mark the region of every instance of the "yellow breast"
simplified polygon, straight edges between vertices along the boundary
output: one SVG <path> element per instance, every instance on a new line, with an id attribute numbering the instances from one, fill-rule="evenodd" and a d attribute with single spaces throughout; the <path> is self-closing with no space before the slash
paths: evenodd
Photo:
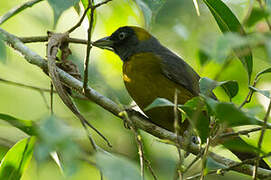
<path id="1" fill-rule="evenodd" d="M 150 117 L 153 122 L 171 131 L 173 127 L 173 121 L 174 117 L 173 108 L 171 107 L 155 108 L 147 111 L 143 110 L 157 98 L 165 98 L 173 102 L 174 98 L 175 89 L 179 89 L 178 104 L 184 104 L 188 100 L 192 98 L 193 96 L 189 91 L 169 79 L 162 73 L 161 66 L 161 59 L 151 53 L 140 53 L 132 56 L 128 61 L 123 63 L 123 79 L 127 90 L 133 99 L 146 115 Z"/>

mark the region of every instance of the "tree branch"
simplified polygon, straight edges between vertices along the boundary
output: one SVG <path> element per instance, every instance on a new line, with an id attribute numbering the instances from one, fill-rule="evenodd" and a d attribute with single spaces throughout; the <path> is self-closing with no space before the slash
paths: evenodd
<path id="1" fill-rule="evenodd" d="M 47 42 L 48 40 L 48 36 L 35 36 L 37 37 L 33 36 L 35 37 L 19 37 L 19 41 L 20 40 L 24 43 L 30 43 L 43 42 Z M 74 38 L 67 38 L 67 42 L 71 43 L 82 44 L 87 44 L 87 40 Z"/>

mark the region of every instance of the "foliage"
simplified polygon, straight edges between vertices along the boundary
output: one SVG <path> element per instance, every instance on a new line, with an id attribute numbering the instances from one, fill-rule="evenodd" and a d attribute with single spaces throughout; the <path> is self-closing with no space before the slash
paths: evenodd
<path id="1" fill-rule="evenodd" d="M 221 31 L 225 33 L 226 32 L 235 32 L 239 33 L 243 36 L 245 34 L 244 30 L 242 26 L 236 17 L 228 7 L 220 0 L 206 0 L 204 1 L 212 13 L 217 22 L 218 25 Z M 247 71 L 248 72 L 249 80 L 250 81 L 253 66 L 252 55 L 251 51 L 250 51 L 249 47 L 244 47 L 242 48 L 234 49 L 236 53 L 237 56 L 239 57 Z M 246 52 L 240 54 L 239 51 L 244 50 L 245 48 Z"/>
<path id="2" fill-rule="evenodd" d="M 134 180 L 139 180 L 140 178 L 140 174 L 138 169 L 135 164 L 132 163 L 128 160 L 123 157 L 107 153 L 101 153 L 101 152 L 96 154 L 97 164 L 102 170 L 103 171 L 106 178 L 110 180 L 116 180 L 123 179 L 123 177 L 129 177 L 129 179 Z"/>
<path id="3" fill-rule="evenodd" d="M 6 58 L 6 51 L 4 42 L 1 40 L 1 35 L 0 38 L 0 60 L 1 62 L 5 62 Z"/>
<path id="4" fill-rule="evenodd" d="M 7 153 L 1 162 L 0 167 L 0 179 L 3 180 L 5 179 L 10 180 L 16 180 L 21 179 L 22 175 L 27 168 L 28 165 L 32 157 L 33 152 L 35 143 L 35 139 L 36 138 L 32 137 L 30 138 L 26 138 L 20 141 L 13 146 Z"/>
<path id="5" fill-rule="evenodd" d="M 48 2 L 52 8 L 53 9 L 54 19 L 54 26 L 56 26 L 56 24 L 59 18 L 64 11 L 71 7 L 77 5 L 75 4 L 79 2 L 79 0 L 48 0 Z"/>
<path id="6" fill-rule="evenodd" d="M 23 4 L 9 11 L 18 2 L 8 1 L 1 4 L 0 31 L 0 63 L 0 81 L 0 110 L 0 151 L 2 159 L 0 166 L 0 179 L 25 180 L 34 179 L 33 170 L 38 163 L 38 172 L 46 172 L 46 179 L 58 179 L 55 174 L 60 174 L 60 179 L 67 177 L 73 179 L 98 179 L 102 173 L 106 179 L 141 179 L 142 169 L 145 170 L 145 179 L 151 179 L 153 174 L 151 166 L 160 179 L 169 179 L 175 175 L 175 166 L 188 176 L 199 172 L 211 179 L 216 179 L 221 172 L 226 172 L 231 168 L 205 153 L 201 154 L 202 168 L 186 169 L 194 156 L 181 156 L 183 161 L 178 161 L 176 150 L 162 141 L 157 142 L 155 138 L 141 131 L 129 123 L 129 114 L 118 111 L 131 103 L 131 99 L 125 90 L 120 75 L 122 63 L 114 54 L 96 49 L 89 44 L 84 49 L 79 45 L 71 45 L 67 48 L 59 47 L 62 51 L 56 63 L 58 67 L 65 66 L 64 70 L 77 79 L 86 79 L 81 77 L 84 72 L 89 72 L 89 86 L 103 94 L 92 97 L 91 101 L 85 100 L 86 89 L 73 91 L 68 83 L 59 85 L 64 87 L 67 96 L 72 96 L 75 105 L 80 111 L 70 111 L 49 87 L 50 81 L 44 68 L 44 73 L 23 62 L 31 56 L 17 56 L 13 48 L 18 49 L 11 43 L 6 43 L 8 38 L 2 35 L 1 28 L 17 36 L 29 36 L 40 34 L 45 35 L 44 29 L 51 29 L 52 23 L 56 32 L 69 32 L 71 37 L 94 40 L 112 33 L 117 27 L 129 24 L 142 26 L 151 31 L 165 46 L 177 51 L 201 76 L 199 83 L 200 95 L 178 106 L 166 99 L 159 98 L 152 102 L 145 110 L 161 107 L 171 107 L 176 109 L 191 126 L 184 138 L 197 135 L 198 142 L 192 138 L 192 142 L 204 149 L 212 145 L 211 151 L 216 152 L 220 147 L 215 147 L 220 139 L 226 148 L 230 147 L 245 152 L 255 152 L 259 156 L 270 153 L 270 125 L 268 121 L 270 105 L 264 111 L 262 107 L 267 105 L 270 100 L 271 26 L 269 21 L 270 15 L 270 1 L 259 0 L 252 3 L 248 0 L 242 3 L 230 1 L 214 0 L 193 1 L 139 0 L 130 1 L 122 0 L 103 1 L 85 0 L 33 0 Z M 227 141 L 220 137 L 227 136 L 228 127 L 251 137 L 244 136 L 236 141 Z M 43 57 L 49 58 L 45 50 L 45 44 L 39 45 L 35 44 L 28 46 Z M 110 140 L 113 148 L 107 147 L 97 134 L 92 132 L 93 127 Z M 107 107 L 114 104 L 100 104 L 107 96 L 120 106 L 109 109 Z M 90 53 L 89 69 L 85 69 L 82 55 Z M 118 118 L 120 116 L 127 121 L 132 133 L 124 128 Z M 240 179 L 240 175 L 225 173 L 225 179 Z M 249 129 L 259 127 L 258 132 L 253 131 L 244 133 L 243 129 Z M 135 144 L 140 147 L 140 139 L 144 145 L 143 152 L 137 149 Z M 225 158 L 232 158 L 233 154 L 221 152 Z M 88 33 L 88 26 L 92 23 L 92 33 Z M 217 175 L 213 177 L 206 176 L 216 171 Z M 194 10 L 193 6 L 200 12 L 199 17 Z M 262 109 L 255 114 L 253 108 Z M 53 17 L 47 7 L 52 7 Z M 29 31 L 22 27 L 31 27 Z M 262 143 L 258 137 L 264 137 Z M 86 19 L 79 19 L 86 14 Z M 78 27 L 73 25 L 81 22 Z M 112 116 L 106 110 L 117 116 Z M 80 117 L 81 122 L 75 117 Z M 97 104 L 105 108 L 101 109 Z M 50 170 L 47 174 L 47 166 Z M 82 119 L 87 119 L 85 123 Z"/>

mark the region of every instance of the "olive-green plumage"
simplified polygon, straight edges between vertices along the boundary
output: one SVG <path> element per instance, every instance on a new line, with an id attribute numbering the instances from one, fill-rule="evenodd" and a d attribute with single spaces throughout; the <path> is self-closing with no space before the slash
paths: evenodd
<path id="1" fill-rule="evenodd" d="M 144 113 L 149 117 L 151 121 L 159 126 L 174 132 L 174 112 L 172 107 L 164 107 L 154 108 L 146 111 L 145 108 L 153 102 L 157 98 L 165 98 L 173 102 L 176 89 L 178 90 L 178 97 L 177 95 L 178 104 L 183 104 L 192 98 L 199 95 L 199 82 L 200 76 L 185 62 L 181 58 L 165 47 L 155 38 L 142 28 L 129 26 L 125 26 L 118 29 L 110 36 L 99 40 L 94 43 L 96 46 L 109 49 L 115 52 L 120 57 L 123 62 L 123 78 L 126 88 L 133 99 Z M 248 152 L 240 152 L 233 149 L 229 149 L 242 160 L 256 156 L 254 153 Z M 184 121 L 181 125 L 181 134 L 188 128 L 188 121 Z M 235 139 L 234 143 L 246 143 L 239 137 Z M 268 168 L 265 162 L 261 161 L 260 163 L 262 167 Z M 217 98 L 212 94 L 213 99 Z"/>
<path id="2" fill-rule="evenodd" d="M 144 111 L 145 108 L 153 102 L 156 98 L 160 97 L 165 98 L 173 102 L 174 100 L 175 89 L 179 89 L 178 98 L 178 103 L 183 104 L 194 96 L 193 94 L 182 86 L 170 80 L 163 74 L 161 64 L 162 59 L 150 53 L 147 52 L 143 53 L 138 53 L 130 57 L 127 61 L 123 63 L 123 77 L 126 88 L 133 99 L 137 104 L 152 121 L 156 124 L 160 126 L 169 130 L 173 131 L 174 117 L 173 108 L 171 107 L 154 108 L 147 111 Z M 145 65 L 142 68 L 142 62 Z"/>
<path id="3" fill-rule="evenodd" d="M 103 46 L 105 45 L 113 49 L 115 53 L 119 55 L 123 61 L 123 78 L 126 88 L 133 99 L 145 114 L 150 118 L 152 122 L 166 129 L 173 131 L 174 113 L 172 107 L 153 108 L 147 111 L 143 110 L 157 98 L 165 98 L 173 102 L 176 88 L 178 91 L 178 104 L 183 104 L 193 97 L 198 95 L 199 91 L 199 87 L 198 82 L 200 78 L 196 72 L 186 63 L 182 59 L 160 44 L 159 41 L 142 28 L 136 27 L 121 27 L 109 37 L 95 42 L 97 46 Z M 187 127 L 187 122 L 181 126 L 183 132 Z"/>

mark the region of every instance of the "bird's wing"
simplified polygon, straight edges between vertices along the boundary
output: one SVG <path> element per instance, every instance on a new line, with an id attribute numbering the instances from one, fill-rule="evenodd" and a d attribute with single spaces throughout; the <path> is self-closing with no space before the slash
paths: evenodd
<path id="1" fill-rule="evenodd" d="M 159 55 L 162 59 L 161 66 L 162 73 L 169 79 L 182 86 L 188 90 L 194 95 L 197 96 L 199 93 L 199 82 L 200 76 L 195 72 L 191 66 L 190 66 L 183 60 L 178 56 L 166 48 L 165 50 L 159 53 Z"/>

